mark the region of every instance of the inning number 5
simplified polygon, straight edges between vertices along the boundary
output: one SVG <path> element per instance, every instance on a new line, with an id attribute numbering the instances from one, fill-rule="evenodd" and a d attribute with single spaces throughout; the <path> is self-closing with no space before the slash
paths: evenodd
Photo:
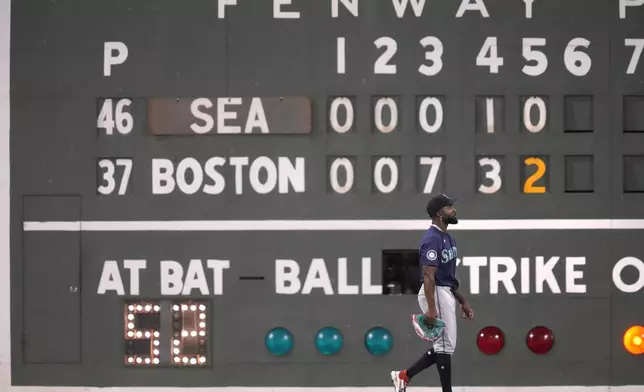
<path id="1" fill-rule="evenodd" d="M 492 194 L 497 192 L 501 188 L 502 182 L 500 175 L 501 166 L 497 159 L 493 158 L 481 158 L 478 162 L 481 167 L 489 166 L 491 169 L 485 172 L 485 178 L 491 180 L 492 180 L 492 185 L 487 185 L 481 184 L 478 189 L 479 192 L 487 194 Z"/>
<path id="2" fill-rule="evenodd" d="M 102 184 L 99 184 L 98 188 L 98 192 L 103 195 L 108 195 L 113 193 L 116 187 L 116 182 L 115 175 L 117 166 L 123 167 L 123 172 L 118 190 L 118 195 L 123 195 L 127 190 L 132 169 L 132 159 L 118 159 L 114 160 L 108 159 L 103 159 L 98 162 L 99 168 L 102 169 L 101 178 Z"/>

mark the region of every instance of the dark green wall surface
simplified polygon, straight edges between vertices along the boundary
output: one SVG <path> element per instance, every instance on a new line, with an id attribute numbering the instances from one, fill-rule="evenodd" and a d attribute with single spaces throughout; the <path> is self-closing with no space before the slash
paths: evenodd
<path id="1" fill-rule="evenodd" d="M 274 17 L 280 2 L 238 0 L 233 6 L 212 0 L 60 1 L 25 0 L 11 4 L 12 379 L 13 385 L 182 386 L 384 386 L 390 370 L 407 367 L 428 347 L 415 335 L 408 318 L 418 310 L 414 285 L 402 295 L 387 295 L 394 283 L 387 255 L 409 249 L 412 266 L 423 230 L 429 225 L 423 209 L 431 194 L 443 192 L 456 198 L 461 224 L 450 228 L 458 244 L 460 289 L 475 309 L 475 321 L 459 321 L 453 385 L 497 386 L 572 385 L 644 385 L 644 357 L 626 353 L 621 339 L 628 326 L 644 324 L 644 6 L 620 7 L 620 1 L 536 0 L 528 11 L 526 2 L 480 1 L 485 10 L 453 0 L 426 1 L 419 17 L 414 14 L 411 0 L 403 16 L 397 16 L 397 0 L 361 0 L 355 17 L 343 2 L 294 0 L 280 10 L 300 13 L 298 18 Z M 205 300 L 207 361 L 204 365 L 171 367 L 172 300 Z M 153 301 L 163 309 L 158 319 L 159 366 L 126 366 L 125 300 Z M 263 343 L 267 332 L 278 325 L 289 329 L 296 341 L 292 352 L 280 358 L 270 354 Z M 389 329 L 395 341 L 387 356 L 373 357 L 364 347 L 364 334 L 375 325 Z M 177 293 L 164 286 L 164 268 L 181 265 L 183 278 L 206 283 L 207 292 Z M 322 356 L 313 345 L 317 330 L 330 325 L 341 330 L 344 346 L 337 355 Z M 478 331 L 496 325 L 506 334 L 501 353 L 486 357 L 475 344 Z M 553 349 L 541 357 L 527 350 L 527 331 L 540 324 L 556 335 Z M 350 104 L 353 122 L 345 134 L 333 129 L 333 102 Z M 282 266 L 297 263 L 301 287 L 292 294 L 281 293 Z M 266 116 L 268 133 L 243 133 L 249 113 Z M 124 61 L 106 68 L 110 45 L 128 51 Z M 203 116 L 190 111 L 210 99 L 197 110 L 211 114 L 213 130 L 201 135 L 189 127 L 208 125 Z M 391 132 L 378 131 L 374 117 L 383 102 L 383 123 L 397 120 Z M 124 291 L 100 290 L 115 270 Z M 223 124 L 240 127 L 240 134 L 216 134 Z M 100 119 L 115 120 L 111 135 L 97 125 Z M 440 385 L 433 374 L 418 377 L 424 385 Z M 354 181 L 346 194 L 333 187 L 349 179 Z M 493 54 L 503 59 L 497 70 L 487 64 Z M 343 105 L 336 118 L 341 125 L 348 116 Z M 348 294 L 343 282 L 357 286 L 358 294 Z M 633 263 L 615 275 L 619 261 Z M 437 123 L 435 133 L 422 129 Z M 532 178 L 536 192 L 527 191 Z"/>

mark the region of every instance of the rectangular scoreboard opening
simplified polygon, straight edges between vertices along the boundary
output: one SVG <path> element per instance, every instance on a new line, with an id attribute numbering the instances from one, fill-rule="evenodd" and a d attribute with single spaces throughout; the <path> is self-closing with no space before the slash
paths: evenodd
<path id="1" fill-rule="evenodd" d="M 384 250 L 382 253 L 382 268 L 383 295 L 397 295 L 406 294 L 417 295 L 421 286 L 418 250 L 401 249 L 403 250 Z"/>

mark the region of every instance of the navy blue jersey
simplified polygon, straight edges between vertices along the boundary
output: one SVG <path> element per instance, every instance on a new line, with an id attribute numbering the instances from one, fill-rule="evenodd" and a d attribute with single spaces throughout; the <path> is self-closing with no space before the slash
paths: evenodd
<path id="1" fill-rule="evenodd" d="M 423 281 L 422 272 L 422 267 L 424 265 L 437 267 L 435 275 L 435 286 L 449 286 L 457 290 L 459 283 L 456 277 L 456 269 L 457 249 L 455 240 L 449 233 L 441 231 L 440 229 L 432 225 L 425 233 L 421 241 L 419 251 L 419 255 L 421 267 L 421 282 Z"/>

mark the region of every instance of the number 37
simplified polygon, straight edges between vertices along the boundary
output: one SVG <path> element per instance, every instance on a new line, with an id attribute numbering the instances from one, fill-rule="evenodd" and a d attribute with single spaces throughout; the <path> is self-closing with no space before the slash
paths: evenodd
<path id="1" fill-rule="evenodd" d="M 546 162 L 541 157 L 526 157 L 521 160 L 523 166 L 521 172 L 525 173 L 522 177 L 522 192 L 527 194 L 540 193 L 545 193 L 547 188 L 547 177 L 545 177 L 547 168 Z M 490 157 L 483 157 L 478 159 L 479 170 L 478 181 L 478 192 L 486 194 L 493 194 L 499 191 L 502 186 L 502 166 L 498 158 Z M 544 185 L 534 185 L 539 181 L 543 179 Z"/>

